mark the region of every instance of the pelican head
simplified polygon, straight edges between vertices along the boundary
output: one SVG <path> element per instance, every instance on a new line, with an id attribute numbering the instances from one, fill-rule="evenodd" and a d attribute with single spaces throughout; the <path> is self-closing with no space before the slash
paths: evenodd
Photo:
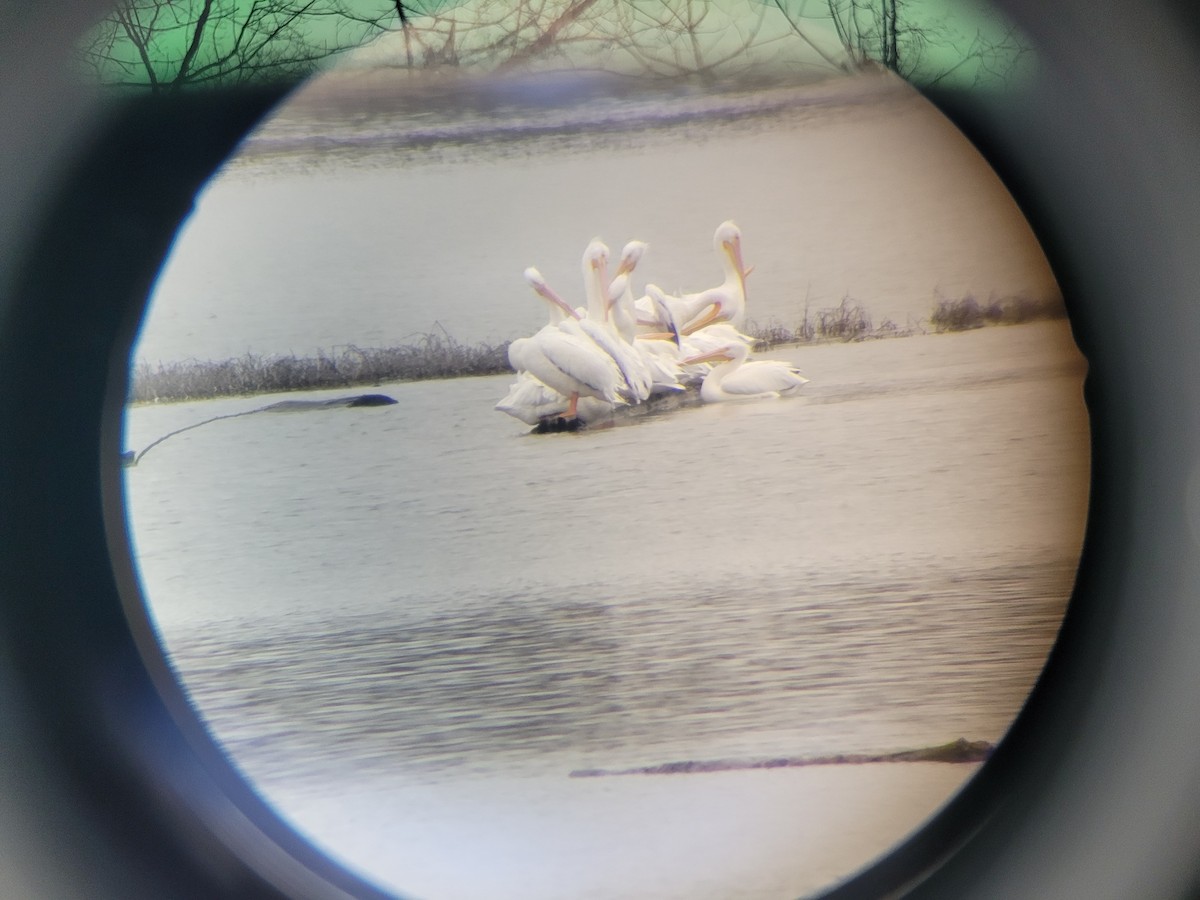
<path id="1" fill-rule="evenodd" d="M 533 288 L 536 292 L 541 293 L 540 288 L 546 288 L 547 284 L 544 278 L 536 267 L 526 267 L 523 274 L 525 279 Z"/>
<path id="2" fill-rule="evenodd" d="M 606 273 L 610 254 L 609 247 L 598 238 L 594 238 L 585 248 L 583 259 L 585 270 L 589 269 Z"/>
<path id="3" fill-rule="evenodd" d="M 579 314 L 559 295 L 550 287 L 538 269 L 534 267 L 527 267 L 523 273 L 526 280 L 537 294 L 559 309 L 570 318 L 580 319 Z"/>
<path id="4" fill-rule="evenodd" d="M 626 244 L 622 250 L 621 256 L 616 276 L 632 273 L 646 251 L 649 245 L 645 242 L 638 240 L 632 240 Z"/>
<path id="5" fill-rule="evenodd" d="M 601 322 L 606 320 L 610 304 L 608 296 L 609 285 L 607 271 L 609 256 L 609 249 L 599 238 L 594 238 L 585 249 L 582 260 L 582 267 L 589 317 Z"/>
<path id="6" fill-rule="evenodd" d="M 731 220 L 727 220 L 718 226 L 714 235 L 714 249 L 718 252 L 726 255 L 738 275 L 743 281 L 751 273 L 746 268 L 743 261 L 741 246 L 741 232 L 737 225 Z"/>

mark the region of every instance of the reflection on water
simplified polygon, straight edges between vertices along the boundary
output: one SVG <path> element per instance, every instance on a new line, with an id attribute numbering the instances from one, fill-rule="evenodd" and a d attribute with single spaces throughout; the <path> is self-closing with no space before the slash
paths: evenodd
<path id="1" fill-rule="evenodd" d="M 565 602 L 552 596 L 484 597 L 487 608 L 433 610 L 417 623 L 389 623 L 387 613 L 306 625 L 303 630 L 264 627 L 245 635 L 220 632 L 180 638 L 172 647 L 212 725 L 275 782 L 311 778 L 352 763 L 358 778 L 420 772 L 425 777 L 470 773 L 569 772 L 575 765 L 651 765 L 667 761 L 889 750 L 969 732 L 994 739 L 1023 696 L 1057 628 L 1074 568 L 1064 561 L 906 580 L 857 578 L 824 584 L 770 577 L 629 601 L 600 592 L 592 602 Z"/>

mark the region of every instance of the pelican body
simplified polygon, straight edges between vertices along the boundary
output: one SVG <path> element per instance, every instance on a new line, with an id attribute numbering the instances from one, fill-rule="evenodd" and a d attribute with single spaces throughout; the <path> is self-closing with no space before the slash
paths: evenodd
<path id="1" fill-rule="evenodd" d="M 706 402 L 775 398 L 795 395 L 809 380 L 788 363 L 772 360 L 748 361 L 749 348 L 742 342 L 731 342 L 716 350 L 684 360 L 685 364 L 718 361 L 705 377 L 700 390 L 701 399 Z"/>
<path id="2" fill-rule="evenodd" d="M 535 268 L 526 269 L 526 277 L 535 290 L 550 306 L 550 322 L 530 338 L 517 339 L 510 344 L 508 354 L 510 363 L 518 373 L 526 372 L 542 383 L 567 398 L 568 404 L 561 416 L 575 418 L 580 397 L 593 397 L 614 406 L 627 402 L 621 395 L 623 377 L 611 358 L 577 329 L 580 315 L 550 290 L 543 290 L 545 283 Z"/>
<path id="3" fill-rule="evenodd" d="M 727 322 L 739 329 L 744 325 L 746 309 L 746 279 L 750 271 L 744 265 L 741 246 L 741 231 L 733 221 L 727 220 L 715 229 L 713 246 L 721 261 L 725 279 L 719 286 L 700 292 L 675 296 L 667 294 L 655 285 L 646 285 L 647 295 L 661 294 L 682 334 L 691 334 L 713 323 Z M 640 323 L 651 327 L 663 324 L 647 297 L 638 303 Z"/>

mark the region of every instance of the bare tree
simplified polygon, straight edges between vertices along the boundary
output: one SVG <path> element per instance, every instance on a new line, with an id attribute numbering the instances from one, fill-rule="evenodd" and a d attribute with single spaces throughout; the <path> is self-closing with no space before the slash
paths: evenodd
<path id="1" fill-rule="evenodd" d="M 371 0 L 365 3 L 348 0 L 117 0 L 111 11 L 84 40 L 77 53 L 81 64 L 104 82 L 147 88 L 154 92 L 169 92 L 196 85 L 292 79 L 305 75 L 330 56 L 359 45 L 397 20 L 403 24 L 404 0 Z"/>
<path id="2" fill-rule="evenodd" d="M 425 17 L 412 27 L 411 45 L 416 51 L 406 55 L 406 66 L 458 65 L 503 71 L 550 64 L 579 68 L 597 68 L 658 77 L 692 76 L 709 79 L 745 72 L 772 60 L 797 43 L 794 32 L 776 8 L 764 3 L 739 0 L 518 0 L 473 0 L 438 14 Z M 816 64 L 828 68 L 830 62 L 817 60 Z"/>
<path id="3" fill-rule="evenodd" d="M 924 84 L 972 73 L 976 80 L 1005 77 L 1025 50 L 1016 33 L 967 36 L 945 22 L 918 21 L 905 0 L 458 0 L 116 0 L 116 5 L 80 47 L 79 59 L 103 81 L 170 92 L 192 85 L 300 78 L 332 56 L 377 39 L 375 61 L 408 69 L 444 67 L 502 70 L 542 65 L 601 68 L 657 77 L 697 77 L 710 80 L 770 66 L 835 71 L 882 67 Z"/>
<path id="4" fill-rule="evenodd" d="M 798 35 L 808 40 L 815 23 L 829 22 L 845 57 L 840 66 L 857 70 L 883 67 L 911 81 L 928 86 L 952 78 L 969 77 L 973 84 L 1009 78 L 1030 49 L 1015 29 L 999 21 L 992 12 L 979 3 L 974 9 L 964 4 L 962 19 L 924 17 L 905 0 L 821 0 L 820 4 L 802 0 L 773 0 Z M 987 27 L 969 24 L 973 21 L 984 23 Z M 829 62 L 827 51 L 820 54 Z"/>
<path id="5" fill-rule="evenodd" d="M 745 70 L 761 60 L 755 53 L 781 37 L 777 34 L 769 38 L 763 28 L 769 9 L 762 5 L 747 15 L 730 16 L 727 10 L 702 0 L 631 0 L 615 4 L 608 32 L 610 37 L 645 73 L 657 76 L 697 76 L 705 80 Z"/>

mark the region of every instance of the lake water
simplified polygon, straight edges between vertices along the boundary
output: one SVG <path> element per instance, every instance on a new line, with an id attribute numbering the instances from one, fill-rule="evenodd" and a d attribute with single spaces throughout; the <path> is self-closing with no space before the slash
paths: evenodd
<path id="1" fill-rule="evenodd" d="M 799 90 L 723 95 L 707 103 L 689 95 L 589 103 L 587 111 L 542 108 L 532 88 L 506 93 L 499 108 L 469 108 L 447 124 L 449 101 L 402 118 L 395 111 L 285 111 L 204 191 L 159 283 L 137 356 L 150 362 L 313 351 L 346 345 L 393 346 L 442 327 L 457 340 L 497 342 L 528 334 L 545 322 L 546 310 L 521 277 L 533 264 L 569 299 L 582 303 L 581 256 L 587 241 L 599 234 L 615 251 L 635 236 L 651 244 L 634 282 L 653 281 L 668 291 L 710 288 L 723 277 L 711 240 L 718 223 L 733 217 L 744 232 L 751 318 L 794 326 L 809 309 L 837 306 L 846 295 L 867 308 L 877 324 L 889 318 L 901 326 L 927 318 L 938 297 L 1057 296 L 1057 287 L 1038 246 L 1010 196 L 968 142 L 928 103 L 904 86 L 864 79 Z M 544 120 L 573 114 L 555 131 Z"/>
<path id="2" fill-rule="evenodd" d="M 203 719 L 262 794 L 317 843 L 387 887 L 425 897 L 790 897 L 845 876 L 904 836 L 969 777 L 974 767 L 926 764 L 579 779 L 571 771 L 702 760 L 881 752 L 1003 736 L 1042 667 L 1070 595 L 1086 517 L 1089 450 L 1083 362 L 1064 321 L 775 351 L 813 379 L 799 399 L 685 408 L 578 434 L 538 436 L 493 409 L 510 376 L 377 386 L 396 406 L 246 415 L 187 431 L 158 445 L 125 474 L 129 521 L 145 591 L 165 648 Z M 913 196 L 874 207 L 840 181 L 818 198 L 800 191 L 763 206 L 767 186 L 792 187 L 744 162 L 751 150 L 798 140 L 799 178 L 811 187 L 870 168 L 843 158 L 912 130 L 908 166 L 929 108 L 908 98 L 804 112 L 795 124 L 699 140 L 678 164 L 729 173 L 694 187 L 696 208 L 664 212 L 643 169 L 624 192 L 617 162 L 605 148 L 542 161 L 493 146 L 454 147 L 451 160 L 415 164 L 373 145 L 330 174 L 301 151 L 252 156 L 206 193 L 161 286 L 139 355 L 166 359 L 386 341 L 439 319 L 465 340 L 521 332 L 521 267 L 562 257 L 565 283 L 592 233 L 649 237 L 653 250 L 699 245 L 696 271 L 714 276 L 710 229 L 731 213 L 744 225 L 752 298 L 791 316 L 811 282 L 836 300 L 847 289 L 873 310 L 920 310 L 940 284 L 1002 294 L 1046 284 L 1050 274 L 986 178 L 976 194 L 925 196 L 981 164 L 940 160 L 946 129 L 938 125 Z M 553 174 L 597 172 L 604 187 L 513 215 L 509 229 L 483 223 L 496 198 L 432 221 L 392 191 L 465 199 L 492 181 L 515 194 Z M 283 400 L 278 396 L 131 407 L 125 425 L 134 450 L 179 427 Z M 682 132 L 666 128 L 641 149 L 660 164 Z M 493 321 L 470 317 L 482 307 L 506 310 Z M 956 248 L 981 221 L 969 254 Z M 272 242 L 233 252 L 259 233 Z M 480 305 L 484 282 L 504 286 Z M 336 245 L 324 257 L 314 230 Z"/>

